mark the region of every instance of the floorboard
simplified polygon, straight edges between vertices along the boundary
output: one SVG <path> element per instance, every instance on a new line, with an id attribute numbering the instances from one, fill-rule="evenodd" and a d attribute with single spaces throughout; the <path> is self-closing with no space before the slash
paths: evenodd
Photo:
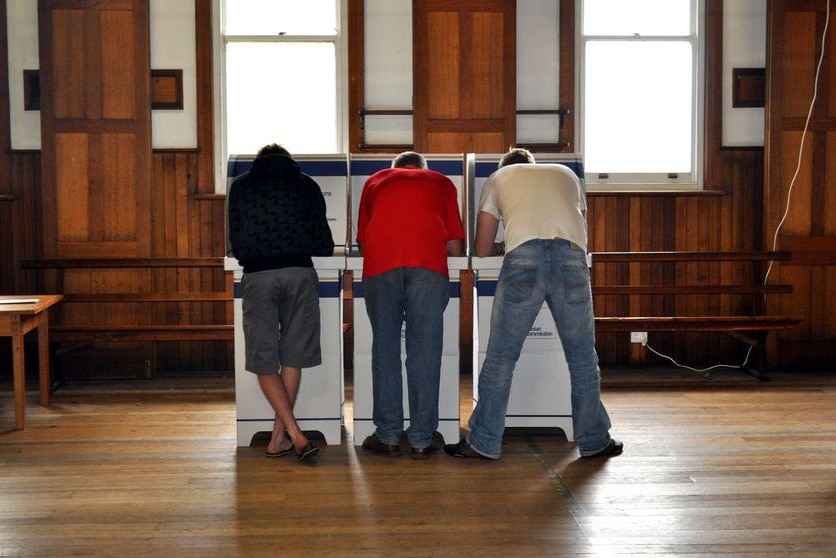
<path id="1" fill-rule="evenodd" d="M 614 435 L 625 442 L 625 454 L 608 460 L 578 460 L 577 448 L 555 429 L 512 429 L 506 435 L 503 460 L 493 462 L 457 460 L 441 454 L 423 462 L 366 455 L 348 443 L 324 447 L 315 464 L 299 464 L 293 458 L 266 459 L 263 446 L 236 448 L 233 379 L 224 375 L 200 379 L 163 378 L 125 382 L 69 382 L 56 391 L 51 408 L 39 408 L 35 390 L 27 394 L 27 430 L 15 432 L 10 385 L 0 387 L 0 556 L 156 556 L 173 557 L 346 556 L 430 556 L 833 557 L 836 550 L 836 374 L 778 373 L 767 383 L 736 371 L 706 375 L 676 370 L 604 370 L 604 399 L 612 418 Z M 472 403 L 464 396 L 463 429 Z M 463 377 L 462 393 L 469 393 L 470 383 Z"/>

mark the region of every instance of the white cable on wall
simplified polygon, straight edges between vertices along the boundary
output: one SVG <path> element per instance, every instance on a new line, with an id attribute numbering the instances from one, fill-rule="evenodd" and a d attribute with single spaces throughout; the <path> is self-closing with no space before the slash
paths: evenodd
<path id="1" fill-rule="evenodd" d="M 772 249 L 774 252 L 777 248 L 777 241 L 778 235 L 788 216 L 792 193 L 799 173 L 801 168 L 804 148 L 804 144 L 815 105 L 817 95 L 820 72 L 823 62 L 826 46 L 826 39 L 829 25 L 830 13 L 830 0 L 826 0 L 826 15 L 824 27 L 821 39 L 821 50 L 815 74 L 813 93 L 804 127 L 802 132 L 797 161 L 797 165 L 788 189 L 784 213 L 777 226 L 773 236 Z M 774 260 L 770 260 L 764 279 L 764 285 L 766 285 L 773 266 Z"/>
<path id="2" fill-rule="evenodd" d="M 778 235 L 788 216 L 793 190 L 801 168 L 805 141 L 817 98 L 819 78 L 826 47 L 826 41 L 830 17 L 830 0 L 826 0 L 825 4 L 826 14 L 824 27 L 821 39 L 820 55 L 817 64 L 814 81 L 813 94 L 809 105 L 808 112 L 801 138 L 797 161 L 797 165 L 788 189 L 784 213 L 776 227 L 773 237 L 772 246 L 772 251 L 777 250 L 777 241 Z M 643 345 L 655 354 L 670 361 L 677 366 L 683 368 L 697 372 L 707 372 L 713 369 L 722 367 L 731 368 L 743 368 L 747 365 L 753 346 L 750 346 L 741 365 L 719 364 L 699 369 L 681 364 L 669 356 L 658 352 L 647 344 Z M 767 283 L 775 260 L 769 260 L 763 283 L 765 287 Z M 764 294 L 764 301 L 767 295 Z"/>

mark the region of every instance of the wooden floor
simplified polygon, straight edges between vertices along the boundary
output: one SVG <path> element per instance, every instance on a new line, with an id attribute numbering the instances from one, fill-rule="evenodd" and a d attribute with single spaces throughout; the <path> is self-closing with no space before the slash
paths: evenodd
<path id="1" fill-rule="evenodd" d="M 613 434 L 626 443 L 624 455 L 604 461 L 578 460 L 576 447 L 556 430 L 511 431 L 506 437 L 503 460 L 493 462 L 457 460 L 441 454 L 423 462 L 366 455 L 347 443 L 325 447 L 314 465 L 300 464 L 291 458 L 267 459 L 263 447 L 236 448 L 234 397 L 230 378 L 107 383 L 69 383 L 56 392 L 51 409 L 38 408 L 36 391 L 29 392 L 27 430 L 14 432 L 10 389 L 0 391 L 0 556 L 229 557 L 290 556 L 495 556 L 836 557 L 836 374 L 783 374 L 765 383 L 731 370 L 706 378 L 692 373 L 605 371 L 604 397 L 613 421 Z M 471 403 L 463 401 L 465 423 Z"/>

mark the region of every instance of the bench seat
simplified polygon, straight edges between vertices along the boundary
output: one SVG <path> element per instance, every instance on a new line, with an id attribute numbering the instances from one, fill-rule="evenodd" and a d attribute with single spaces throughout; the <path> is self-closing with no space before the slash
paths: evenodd
<path id="1" fill-rule="evenodd" d="M 65 326 L 59 325 L 50 327 L 51 341 L 58 342 L 92 343 L 97 342 L 131 341 L 144 342 L 171 341 L 233 341 L 233 325 L 226 324 L 212 325 L 201 324 L 199 325 L 181 325 L 107 326 L 91 326 L 79 325 Z"/>
<path id="2" fill-rule="evenodd" d="M 802 318 L 782 316 L 757 315 L 753 316 L 641 316 L 619 317 L 596 317 L 596 331 L 603 332 L 660 331 L 768 331 L 792 328 L 802 322 Z"/>

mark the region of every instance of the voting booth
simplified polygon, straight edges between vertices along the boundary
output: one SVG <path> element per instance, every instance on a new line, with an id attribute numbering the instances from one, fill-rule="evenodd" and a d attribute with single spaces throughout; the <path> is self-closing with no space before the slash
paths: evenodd
<path id="1" fill-rule="evenodd" d="M 557 427 L 563 430 L 568 440 L 573 441 L 571 390 L 568 368 L 558 334 L 549 309 L 544 303 L 530 330 L 515 369 L 506 416 L 506 427 Z M 478 399 L 478 381 L 490 333 L 491 310 L 503 257 L 474 257 L 470 261 L 475 274 L 476 299 L 474 303 L 473 394 L 474 406 Z M 471 213 L 471 230 L 475 231 L 474 225 L 483 186 L 488 177 L 497 169 L 501 155 L 477 155 L 470 166 L 472 171 L 473 205 Z M 558 163 L 567 165 L 583 180 L 583 164 L 579 154 L 534 154 L 538 163 Z M 497 241 L 501 241 L 503 232 L 501 222 Z"/>
<path id="2" fill-rule="evenodd" d="M 353 419 L 353 439 L 355 445 L 361 445 L 364 439 L 374 432 L 371 358 L 372 332 L 363 296 L 362 281 L 363 258 L 359 254 L 356 244 L 356 226 L 361 194 L 365 182 L 373 173 L 391 166 L 393 155 L 352 155 L 350 162 L 351 228 L 350 249 L 345 267 L 353 273 L 354 320 Z M 444 314 L 444 327 L 441 375 L 439 394 L 439 423 L 438 430 L 448 443 L 459 440 L 460 426 L 459 380 L 459 343 L 460 271 L 467 268 L 467 257 L 448 258 L 451 289 L 451 297 Z M 430 169 L 444 174 L 455 184 L 459 194 L 459 205 L 462 216 L 466 207 L 463 159 L 461 155 L 425 155 Z M 409 424 L 408 394 L 405 367 L 402 363 L 403 390 L 404 430 Z M 402 330 L 401 358 L 403 363 L 406 357 L 403 330 Z"/>
<path id="3" fill-rule="evenodd" d="M 320 300 L 322 364 L 316 367 L 303 369 L 301 383 L 294 411 L 298 424 L 303 431 L 319 431 L 324 437 L 327 444 L 340 444 L 343 423 L 344 391 L 344 373 L 342 343 L 342 271 L 345 267 L 345 248 L 348 208 L 348 168 L 346 155 L 323 155 L 319 156 L 294 156 L 305 174 L 309 175 L 320 185 L 326 204 L 326 213 L 336 247 L 334 256 L 312 258 L 319 280 L 318 288 Z M 261 432 L 273 432 L 274 411 L 262 393 L 255 375 L 245 370 L 245 351 L 242 321 L 242 270 L 236 259 L 230 256 L 225 259 L 225 269 L 233 272 L 234 288 L 234 338 L 237 445 L 249 446 L 255 435 Z M 232 155 L 229 160 L 227 173 L 228 185 L 251 167 L 255 155 Z"/>

